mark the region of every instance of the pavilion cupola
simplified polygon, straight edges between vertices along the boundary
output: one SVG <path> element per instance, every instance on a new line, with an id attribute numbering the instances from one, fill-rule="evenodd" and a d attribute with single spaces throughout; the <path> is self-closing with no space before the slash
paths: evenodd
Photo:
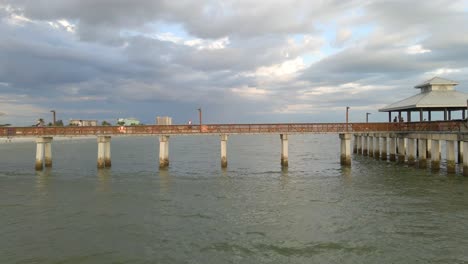
<path id="1" fill-rule="evenodd" d="M 421 89 L 421 93 L 424 93 L 434 91 L 451 91 L 455 90 L 454 86 L 458 85 L 458 83 L 453 81 L 438 77 L 435 77 L 425 82 L 415 86 L 416 89 Z"/>

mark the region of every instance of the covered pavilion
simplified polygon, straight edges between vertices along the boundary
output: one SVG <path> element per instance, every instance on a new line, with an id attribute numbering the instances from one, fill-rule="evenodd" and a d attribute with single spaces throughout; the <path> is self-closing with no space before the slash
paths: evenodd
<path id="1" fill-rule="evenodd" d="M 459 84 L 456 82 L 438 77 L 435 77 L 427 81 L 414 87 L 421 90 L 419 94 L 410 97 L 392 104 L 380 109 L 379 112 L 389 112 L 389 122 L 392 122 L 392 112 L 398 113 L 398 120 L 402 122 L 402 112 L 407 112 L 407 122 L 411 122 L 411 112 L 419 112 L 419 121 L 423 121 L 423 113 L 428 112 L 428 121 L 431 121 L 431 112 L 443 112 L 444 120 L 452 120 L 452 111 L 461 111 L 463 120 L 466 116 L 468 93 L 463 93 L 455 90 L 454 86 Z"/>

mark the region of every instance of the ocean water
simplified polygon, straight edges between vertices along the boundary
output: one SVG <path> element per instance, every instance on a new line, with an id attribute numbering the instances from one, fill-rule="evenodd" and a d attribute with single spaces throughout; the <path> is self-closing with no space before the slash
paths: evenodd
<path id="1" fill-rule="evenodd" d="M 57 140 L 53 142 L 53 168 L 38 172 L 34 172 L 35 142 L 0 144 L 0 263 L 468 263 L 468 179 L 459 174 L 447 175 L 444 169 L 436 173 L 400 164 L 353 155 L 351 169 L 339 165 L 339 140 L 337 135 L 289 135 L 289 169 L 280 168 L 280 135 L 258 136 L 230 136 L 228 142 L 228 169 L 220 169 L 220 142 L 218 136 L 182 136 L 170 138 L 170 166 L 166 171 L 158 168 L 158 139 L 154 137 L 125 137 L 112 139 L 112 168 L 103 170 L 96 169 L 97 144 L 95 139 Z"/>

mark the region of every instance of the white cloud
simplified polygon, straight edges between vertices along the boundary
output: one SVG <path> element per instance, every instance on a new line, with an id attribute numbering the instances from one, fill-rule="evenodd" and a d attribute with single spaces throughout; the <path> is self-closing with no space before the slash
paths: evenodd
<path id="1" fill-rule="evenodd" d="M 25 16 L 21 14 L 16 13 L 14 9 L 10 6 L 6 5 L 1 5 L 0 3 L 0 10 L 4 10 L 8 15 L 5 19 L 6 22 L 11 25 L 22 26 L 23 26 L 27 23 L 32 23 L 33 21 Z"/>
<path id="2" fill-rule="evenodd" d="M 48 24 L 52 27 L 56 29 L 61 29 L 66 30 L 66 31 L 71 33 L 75 33 L 76 25 L 75 25 L 64 19 L 60 19 L 60 20 L 53 21 L 49 21 Z"/>
<path id="3" fill-rule="evenodd" d="M 176 44 L 188 46 L 193 47 L 199 50 L 214 50 L 223 49 L 227 47 L 230 43 L 229 37 L 225 37 L 213 40 L 196 38 L 190 39 L 186 39 L 177 36 L 169 32 L 157 34 L 156 33 L 155 38 L 162 41 L 167 41 L 172 42 Z"/>
<path id="4" fill-rule="evenodd" d="M 243 97 L 251 99 L 265 99 L 267 96 L 272 94 L 272 92 L 265 89 L 263 89 L 255 87 L 249 87 L 245 86 L 243 87 L 231 88 L 230 91 L 235 94 L 240 96 Z"/>
<path id="5" fill-rule="evenodd" d="M 339 94 L 341 98 L 344 95 L 354 95 L 364 93 L 371 91 L 376 91 L 389 90 L 393 88 L 389 86 L 377 85 L 365 85 L 358 83 L 354 83 L 350 82 L 352 83 L 347 83 L 335 86 L 323 86 L 315 87 L 298 91 L 299 95 L 298 98 L 305 100 L 319 96 L 335 94 Z"/>
<path id="6" fill-rule="evenodd" d="M 317 113 L 315 114 L 323 113 L 325 110 L 330 113 L 335 112 L 343 112 L 344 107 L 342 106 L 327 105 L 312 103 L 314 104 L 289 104 L 285 106 L 276 109 L 272 112 L 279 114 L 312 114 Z M 384 104 L 372 104 L 374 105 L 358 106 L 353 106 L 351 109 L 361 111 L 373 111 L 377 109 L 381 108 L 385 106 Z"/>
<path id="7" fill-rule="evenodd" d="M 406 53 L 409 54 L 422 54 L 431 52 L 431 50 L 430 49 L 426 49 L 421 46 L 423 45 L 421 45 L 417 44 L 419 45 L 414 45 L 410 46 L 406 49 Z"/>
<path id="8" fill-rule="evenodd" d="M 459 69 L 444 68 L 440 68 L 433 71 L 429 72 L 429 75 L 444 75 L 454 73 L 458 73 L 462 71 Z"/>
<path id="9" fill-rule="evenodd" d="M 261 67 L 257 69 L 254 75 L 258 77 L 266 77 L 280 79 L 291 78 L 296 73 L 304 69 L 305 69 L 306 65 L 301 57 L 297 57 L 291 60 L 287 60 L 279 64 L 273 64 L 275 65 Z"/>

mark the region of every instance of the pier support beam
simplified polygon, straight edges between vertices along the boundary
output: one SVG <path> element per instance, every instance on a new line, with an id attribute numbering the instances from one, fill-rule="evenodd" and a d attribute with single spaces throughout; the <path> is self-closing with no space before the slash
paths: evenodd
<path id="1" fill-rule="evenodd" d="M 368 154 L 368 136 L 366 135 L 361 136 L 363 137 L 363 141 L 362 144 L 363 142 L 362 151 L 362 155 L 367 156 Z"/>
<path id="2" fill-rule="evenodd" d="M 415 143 L 415 139 L 411 138 L 408 138 L 407 140 L 408 164 L 411 165 L 415 165 L 416 161 L 416 152 Z"/>
<path id="3" fill-rule="evenodd" d="M 357 135 L 356 140 L 357 138 L 357 154 L 362 154 L 362 138 L 364 138 L 360 135 Z"/>
<path id="4" fill-rule="evenodd" d="M 111 136 L 105 136 L 106 140 L 105 147 L 105 167 L 111 167 Z"/>
<path id="5" fill-rule="evenodd" d="M 281 166 L 284 167 L 288 167 L 288 135 L 286 134 L 280 134 L 281 144 Z"/>
<path id="6" fill-rule="evenodd" d="M 160 143 L 159 154 L 159 168 L 167 168 L 169 165 L 169 136 L 165 135 L 161 135 L 159 139 Z"/>
<path id="7" fill-rule="evenodd" d="M 468 176 L 468 145 L 468 141 L 464 141 L 463 144 L 463 152 L 466 153 L 467 153 L 467 155 L 464 155 L 463 158 L 463 174 L 464 176 Z"/>
<path id="8" fill-rule="evenodd" d="M 374 158 L 376 159 L 380 159 L 380 139 L 379 135 L 377 135 L 373 138 L 375 138 L 374 147 Z"/>
<path id="9" fill-rule="evenodd" d="M 221 137 L 221 166 L 222 168 L 226 168 L 227 166 L 227 143 L 228 135 L 224 134 L 222 134 Z"/>
<path id="10" fill-rule="evenodd" d="M 286 134 L 280 134 L 281 144 L 281 166 L 284 167 L 288 167 L 288 135 Z"/>
<path id="11" fill-rule="evenodd" d="M 42 170 L 44 166 L 44 159 L 45 161 L 45 166 L 47 167 L 51 167 L 52 165 L 52 156 L 51 145 L 52 137 L 41 137 L 36 139 L 36 152 L 35 169 L 38 170 Z"/>
<path id="12" fill-rule="evenodd" d="M 110 147 L 110 143 L 111 137 L 109 136 L 98 136 L 97 140 L 98 144 L 98 148 L 97 167 L 99 168 L 111 167 Z"/>
<path id="13" fill-rule="evenodd" d="M 369 135 L 368 140 L 369 138 L 368 143 L 368 153 L 369 157 L 373 157 L 374 155 L 374 137 L 373 135 Z"/>
<path id="14" fill-rule="evenodd" d="M 381 159 L 383 160 L 387 160 L 387 137 L 385 136 L 383 137 L 382 138 L 382 142 Z"/>
<path id="15" fill-rule="evenodd" d="M 399 138 L 398 139 L 398 162 L 400 163 L 404 163 L 405 161 L 405 138 L 401 137 Z"/>
<path id="16" fill-rule="evenodd" d="M 396 161 L 396 138 L 392 136 L 392 137 L 389 138 L 389 157 L 390 161 Z"/>
<path id="17" fill-rule="evenodd" d="M 449 173 L 455 173 L 456 169 L 455 156 L 455 141 L 451 140 L 447 140 L 446 143 L 446 153 L 447 171 Z"/>
<path id="18" fill-rule="evenodd" d="M 432 155 L 432 141 L 431 139 L 427 139 L 426 148 L 426 154 L 428 159 L 431 159 Z M 430 122 L 430 119 L 429 120 Z"/>
<path id="19" fill-rule="evenodd" d="M 360 136 L 354 135 L 353 148 L 353 153 L 356 154 L 358 153 L 358 137 Z"/>
<path id="20" fill-rule="evenodd" d="M 463 163 L 463 159 L 464 147 L 463 148 L 464 142 L 462 141 L 457 141 L 458 158 L 457 160 L 459 164 L 462 164 Z"/>
<path id="21" fill-rule="evenodd" d="M 439 144 L 439 140 L 431 140 L 431 169 L 434 170 L 438 170 L 440 169 L 440 165 Z"/>
<path id="22" fill-rule="evenodd" d="M 427 153 L 426 148 L 427 144 L 426 139 L 419 139 L 418 142 L 419 147 L 418 145 L 419 150 L 418 155 L 419 153 L 418 160 L 418 167 L 423 169 L 427 168 Z"/>
<path id="23" fill-rule="evenodd" d="M 52 150 L 51 145 L 52 137 L 48 137 L 46 139 L 45 137 L 44 149 L 45 155 L 44 164 L 45 162 L 45 167 L 52 167 Z"/>
<path id="24" fill-rule="evenodd" d="M 349 134 L 339 134 L 341 146 L 341 150 L 340 161 L 341 165 L 347 166 L 351 166 L 351 135 Z"/>

